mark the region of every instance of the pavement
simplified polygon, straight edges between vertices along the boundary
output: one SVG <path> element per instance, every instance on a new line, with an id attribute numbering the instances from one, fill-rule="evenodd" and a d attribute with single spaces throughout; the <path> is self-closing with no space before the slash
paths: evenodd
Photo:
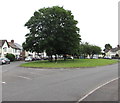
<path id="1" fill-rule="evenodd" d="M 83 101 L 118 101 L 118 80 L 115 80 L 103 86 L 95 91 L 84 99 Z"/>
<path id="2" fill-rule="evenodd" d="M 2 100 L 5 101 L 69 101 L 73 102 L 72 101 L 76 102 L 82 98 L 91 91 L 101 85 L 113 79 L 118 77 L 118 64 L 117 64 L 106 66 L 91 68 L 81 68 L 69 69 L 71 68 L 66 69 L 62 68 L 58 69 L 43 69 L 27 68 L 19 67 L 19 65 L 24 62 L 15 62 L 8 65 L 3 65 L 2 70 Z M 83 100 L 86 101 L 100 101 L 98 100 L 111 101 L 118 100 L 118 96 L 116 92 L 117 90 L 118 92 L 117 85 L 117 81 L 115 81 L 108 84 L 97 90 L 92 94 Z"/>

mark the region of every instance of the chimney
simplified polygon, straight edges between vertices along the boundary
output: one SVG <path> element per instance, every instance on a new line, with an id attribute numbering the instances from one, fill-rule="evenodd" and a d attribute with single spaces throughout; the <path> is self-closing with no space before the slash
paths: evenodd
<path id="1" fill-rule="evenodd" d="M 11 43 L 14 43 L 14 40 L 11 40 Z"/>

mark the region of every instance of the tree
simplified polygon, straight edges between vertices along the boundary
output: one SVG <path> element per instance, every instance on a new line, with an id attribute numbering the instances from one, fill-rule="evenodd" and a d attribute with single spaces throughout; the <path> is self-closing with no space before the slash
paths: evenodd
<path id="1" fill-rule="evenodd" d="M 92 59 L 94 55 L 95 54 L 101 54 L 101 50 L 102 51 L 100 47 L 95 45 L 92 45 L 91 47 L 92 53 L 91 52 L 92 55 Z"/>
<path id="2" fill-rule="evenodd" d="M 109 43 L 107 44 L 105 44 L 105 50 L 109 50 L 113 48 L 112 47 Z"/>
<path id="3" fill-rule="evenodd" d="M 23 44 L 23 48 L 28 51 L 28 50 L 33 52 L 37 52 L 37 53 L 41 52 L 45 50 L 48 56 L 50 56 L 52 61 L 52 55 L 58 56 L 56 55 L 62 55 L 66 56 L 66 54 L 70 54 L 71 55 L 75 53 L 79 47 L 79 43 L 81 39 L 79 33 L 79 28 L 76 26 L 78 22 L 75 19 L 74 21 L 74 17 L 71 12 L 72 11 L 66 10 L 62 7 L 54 6 L 53 7 L 43 8 L 39 10 L 34 12 L 34 14 L 28 21 L 25 25 L 29 30 L 30 31 L 29 33 L 24 36 L 26 36 L 26 40 Z"/>
<path id="4" fill-rule="evenodd" d="M 89 43 L 85 42 L 86 43 L 81 43 L 80 46 L 79 51 L 80 55 L 84 56 L 84 58 L 88 56 L 89 55 L 91 55 L 92 50 L 91 49 L 91 45 Z"/>
<path id="5" fill-rule="evenodd" d="M 86 43 L 81 43 L 80 46 L 79 51 L 80 55 L 83 55 L 84 57 L 84 58 L 88 56 L 88 55 L 93 57 L 94 54 L 101 54 L 101 48 L 99 46 L 88 44 L 90 43 L 84 42 Z"/>
<path id="6" fill-rule="evenodd" d="M 6 55 L 6 59 L 7 58 L 11 61 L 15 61 L 15 55 L 10 53 L 7 53 Z"/>

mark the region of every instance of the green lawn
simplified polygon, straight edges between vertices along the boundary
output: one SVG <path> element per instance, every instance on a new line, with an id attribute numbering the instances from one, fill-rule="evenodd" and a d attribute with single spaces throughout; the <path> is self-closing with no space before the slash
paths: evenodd
<path id="1" fill-rule="evenodd" d="M 103 59 L 76 59 L 74 60 L 68 60 L 64 61 L 62 60 L 58 60 L 58 62 L 57 63 L 53 62 L 50 62 L 46 60 L 44 61 L 39 61 L 24 63 L 19 66 L 26 67 L 36 67 L 40 68 L 38 67 L 43 68 L 68 68 L 83 67 L 92 67 L 101 66 L 117 63 L 118 61 L 117 60 L 113 60 Z"/>

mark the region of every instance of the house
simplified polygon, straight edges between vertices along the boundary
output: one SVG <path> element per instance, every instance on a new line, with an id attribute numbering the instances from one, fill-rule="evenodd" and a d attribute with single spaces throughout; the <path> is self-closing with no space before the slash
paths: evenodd
<path id="1" fill-rule="evenodd" d="M 18 43 L 14 43 L 14 40 L 11 40 L 11 42 L 8 42 L 9 46 L 8 51 L 8 53 L 14 54 L 16 58 L 20 58 L 20 54 L 22 51 L 22 45 L 21 47 Z"/>
<path id="2" fill-rule="evenodd" d="M 35 58 L 40 58 L 38 57 L 43 58 L 47 57 L 47 55 L 45 51 L 41 53 L 32 52 L 28 51 L 24 51 L 24 57 L 28 57 L 29 56 Z"/>
<path id="3" fill-rule="evenodd" d="M 11 42 L 9 42 L 6 40 L 0 40 L 0 57 L 5 57 L 7 53 L 9 53 L 14 54 L 16 58 L 19 58 L 22 51 L 22 46 L 18 45 L 20 44 L 14 43 L 14 40 L 11 40 Z"/>
<path id="4" fill-rule="evenodd" d="M 14 54 L 15 56 L 15 58 L 19 59 L 17 58 L 24 59 L 26 57 L 30 56 L 34 58 L 38 58 L 41 57 L 42 58 L 47 57 L 47 55 L 45 51 L 43 53 L 39 53 L 33 52 L 33 53 L 29 51 L 24 51 L 22 46 L 17 43 L 14 42 L 14 40 L 12 40 L 9 42 L 6 40 L 0 40 L 0 57 L 5 57 L 7 53 Z"/>
<path id="5" fill-rule="evenodd" d="M 120 45 L 118 45 L 118 46 L 109 50 L 105 50 L 106 58 L 117 58 L 115 57 L 120 58 Z"/>
<path id="6" fill-rule="evenodd" d="M 5 57 L 5 56 L 8 52 L 9 45 L 7 41 L 8 40 L 0 40 L 0 57 Z"/>

